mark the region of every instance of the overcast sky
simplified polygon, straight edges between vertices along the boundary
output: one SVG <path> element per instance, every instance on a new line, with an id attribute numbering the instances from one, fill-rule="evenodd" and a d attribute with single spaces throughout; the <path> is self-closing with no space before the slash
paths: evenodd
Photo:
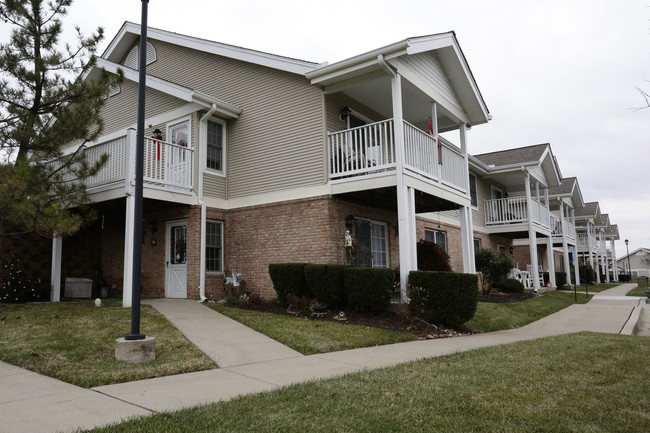
<path id="1" fill-rule="evenodd" d="M 450 31 L 455 32 L 493 118 L 490 123 L 472 128 L 468 135 L 470 153 L 475 154 L 548 142 L 557 156 L 563 177 L 578 177 L 585 201 L 599 201 L 602 212 L 609 213 L 612 222 L 619 225 L 621 240 L 615 245 L 618 258 L 625 254 L 624 238 L 630 240 L 630 251 L 650 245 L 650 109 L 633 111 L 646 103 L 635 87 L 650 91 L 650 49 L 650 0 L 517 0 L 400 0 L 309 1 L 241 0 L 226 2 L 187 0 L 152 0 L 149 4 L 149 26 L 253 49 L 316 62 L 333 62 L 411 37 Z M 134 0 L 115 0 L 108 2 L 75 0 L 65 24 L 79 24 L 86 33 L 99 26 L 104 27 L 106 36 L 101 52 L 114 36 L 124 21 L 140 22 L 141 2 Z"/>

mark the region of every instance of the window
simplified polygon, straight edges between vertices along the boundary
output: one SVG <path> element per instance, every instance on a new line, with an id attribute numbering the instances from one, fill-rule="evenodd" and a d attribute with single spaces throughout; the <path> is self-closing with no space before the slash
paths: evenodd
<path id="1" fill-rule="evenodd" d="M 206 249 L 205 253 L 206 261 L 206 271 L 211 272 L 223 272 L 223 223 L 216 221 L 206 221 Z"/>
<path id="2" fill-rule="evenodd" d="M 385 223 L 367 220 L 355 219 L 355 236 L 357 244 L 357 265 L 360 266 L 386 268 L 389 266 L 388 257 L 387 227 Z"/>
<path id="3" fill-rule="evenodd" d="M 508 254 L 507 253 L 507 247 L 504 245 L 498 244 L 497 247 L 498 252 L 504 255 Z"/>
<path id="4" fill-rule="evenodd" d="M 167 130 L 167 135 L 168 139 L 171 143 L 176 144 L 183 147 L 187 147 L 189 145 L 190 135 L 190 120 L 186 120 L 175 124 L 168 125 Z"/>
<path id="5" fill-rule="evenodd" d="M 219 171 L 223 171 L 223 148 L 224 128 L 222 124 L 214 121 L 207 121 L 207 155 L 206 168 L 213 169 Z"/>
<path id="6" fill-rule="evenodd" d="M 425 229 L 425 240 L 433 242 L 443 249 L 446 253 L 447 249 L 447 234 L 445 231 Z"/>
<path id="7" fill-rule="evenodd" d="M 476 179 L 475 175 L 474 175 L 470 173 L 469 176 L 469 185 L 471 201 L 471 206 L 476 207 L 478 206 L 477 195 L 477 190 Z"/>
<path id="8" fill-rule="evenodd" d="M 473 239 L 474 245 L 474 252 L 477 253 L 481 248 L 481 241 L 479 238 L 475 238 Z"/>

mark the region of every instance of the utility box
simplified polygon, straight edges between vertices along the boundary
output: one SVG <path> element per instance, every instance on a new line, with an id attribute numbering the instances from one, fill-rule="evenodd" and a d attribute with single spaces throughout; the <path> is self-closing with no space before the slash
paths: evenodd
<path id="1" fill-rule="evenodd" d="M 64 296 L 71 298 L 91 298 L 92 294 L 92 280 L 85 278 L 66 278 L 65 283 Z"/>

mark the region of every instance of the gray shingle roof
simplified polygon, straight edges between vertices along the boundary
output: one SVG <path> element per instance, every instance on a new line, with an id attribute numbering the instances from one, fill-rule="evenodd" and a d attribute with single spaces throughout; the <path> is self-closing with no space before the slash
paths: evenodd
<path id="1" fill-rule="evenodd" d="M 553 187 L 549 188 L 549 195 L 564 195 L 571 194 L 573 190 L 575 184 L 577 180 L 576 177 L 571 177 L 567 178 L 564 178 L 561 180 L 562 184 L 557 187 Z"/>
<path id="2" fill-rule="evenodd" d="M 575 216 L 578 217 L 589 217 L 596 216 L 598 208 L 598 202 L 590 202 L 584 204 L 586 205 L 582 208 L 575 209 Z"/>
<path id="3" fill-rule="evenodd" d="M 544 152 L 549 145 L 547 144 L 541 144 L 506 150 L 476 155 L 473 156 L 487 165 L 491 165 L 500 166 L 535 161 L 539 161 Z"/>

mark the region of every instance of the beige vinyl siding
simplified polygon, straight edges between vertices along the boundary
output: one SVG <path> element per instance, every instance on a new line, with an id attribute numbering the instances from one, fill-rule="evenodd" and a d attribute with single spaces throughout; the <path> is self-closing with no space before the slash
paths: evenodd
<path id="1" fill-rule="evenodd" d="M 493 186 L 499 189 L 505 194 L 507 193 L 507 189 L 502 185 L 498 183 L 483 179 L 477 175 L 476 177 L 477 181 L 477 198 L 478 210 L 472 208 L 472 216 L 473 224 L 481 227 L 485 227 L 485 205 L 484 200 L 488 200 L 492 199 L 492 186 Z"/>
<path id="2" fill-rule="evenodd" d="M 382 116 L 354 99 L 342 93 L 325 96 L 326 107 L 327 127 L 327 132 L 334 132 L 343 130 L 347 128 L 347 122 L 340 119 L 341 110 L 345 107 L 347 107 L 376 122 L 384 119 Z"/>
<path id="3" fill-rule="evenodd" d="M 204 195 L 209 196 L 220 198 L 225 198 L 226 194 L 226 182 L 225 177 L 212 174 L 208 173 L 204 173 L 204 180 L 203 189 Z"/>
<path id="4" fill-rule="evenodd" d="M 444 96 L 459 110 L 464 111 L 451 83 L 438 59 L 433 52 L 422 53 L 422 54 L 400 57 L 400 61 L 411 70 L 420 78 L 432 87 L 437 90 Z"/>
<path id="5" fill-rule="evenodd" d="M 534 180 L 535 179 L 539 179 L 544 180 L 542 181 L 546 182 L 546 177 L 543 170 L 541 166 L 537 165 L 539 166 L 532 166 L 527 168 L 527 169 L 533 178 L 535 178 L 530 180 L 532 180 L 533 181 L 533 185 L 531 191 L 534 197 L 535 194 L 534 187 L 534 181 Z M 541 195 L 541 190 L 540 193 Z"/>
<path id="6" fill-rule="evenodd" d="M 322 183 L 326 182 L 324 97 L 321 90 L 310 84 L 306 77 L 219 56 L 208 54 L 158 41 L 152 40 L 157 52 L 157 61 L 149 66 L 148 73 L 193 89 L 240 107 L 243 111 L 238 120 L 229 120 L 227 125 L 226 186 L 226 197 L 230 198 Z"/>
<path id="7" fill-rule="evenodd" d="M 135 124 L 137 120 L 138 96 L 138 83 L 127 80 L 122 83 L 120 93 L 108 98 L 104 106 L 101 111 L 101 115 L 104 122 L 104 127 L 103 134 L 108 134 Z M 177 107 L 187 102 L 148 87 L 145 98 L 145 112 L 147 117 L 154 116 Z"/>

